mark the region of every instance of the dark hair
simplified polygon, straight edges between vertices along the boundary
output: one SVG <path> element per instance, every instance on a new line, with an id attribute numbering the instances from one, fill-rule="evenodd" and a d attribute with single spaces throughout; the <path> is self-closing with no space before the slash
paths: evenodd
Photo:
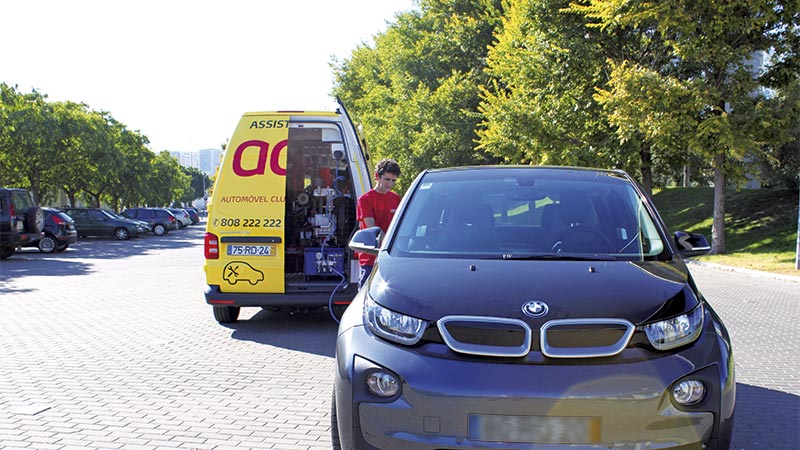
<path id="1" fill-rule="evenodd" d="M 376 168 L 376 172 L 378 176 L 382 176 L 386 173 L 390 173 L 395 175 L 399 177 L 401 173 L 401 170 L 399 165 L 394 159 L 386 158 L 378 162 Z"/>

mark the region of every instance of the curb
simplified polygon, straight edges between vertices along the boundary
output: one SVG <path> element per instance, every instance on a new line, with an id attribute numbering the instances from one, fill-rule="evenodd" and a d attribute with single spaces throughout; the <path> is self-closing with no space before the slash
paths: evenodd
<path id="1" fill-rule="evenodd" d="M 689 265 L 696 265 L 713 269 L 744 274 L 751 276 L 762 278 L 768 278 L 777 279 L 790 282 L 800 283 L 800 275 L 796 276 L 792 275 L 777 274 L 769 272 L 760 271 L 749 269 L 717 264 L 698 261 L 688 259 L 684 261 Z"/>

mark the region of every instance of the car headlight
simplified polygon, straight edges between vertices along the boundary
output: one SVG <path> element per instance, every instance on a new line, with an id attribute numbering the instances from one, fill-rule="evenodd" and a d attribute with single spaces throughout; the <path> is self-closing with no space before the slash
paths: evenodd
<path id="1" fill-rule="evenodd" d="M 421 319 L 401 314 L 383 307 L 375 302 L 367 295 L 364 307 L 364 313 L 365 321 L 372 332 L 381 337 L 394 342 L 406 345 L 412 345 L 417 343 L 421 338 L 427 326 L 427 322 Z"/>
<path id="2" fill-rule="evenodd" d="M 644 327 L 647 336 L 650 343 L 658 350 L 667 350 L 691 343 L 698 338 L 701 332 L 703 324 L 704 310 L 701 303 L 691 311 L 685 314 L 666 320 L 649 324 Z"/>

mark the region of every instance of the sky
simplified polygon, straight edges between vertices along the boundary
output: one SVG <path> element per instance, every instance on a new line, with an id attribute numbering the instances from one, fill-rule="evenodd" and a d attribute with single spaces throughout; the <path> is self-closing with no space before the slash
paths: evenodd
<path id="1" fill-rule="evenodd" d="M 336 103 L 330 95 L 334 81 L 330 64 L 334 58 L 346 59 L 357 46 L 371 43 L 374 36 L 386 30 L 397 13 L 414 9 L 414 0 L 220 0 L 216 1 L 198 0 L 14 0 L 2 2 L 0 34 L 0 80 L 26 94 L 35 89 L 52 101 L 85 102 L 92 110 L 109 112 L 116 120 L 148 137 L 151 151 L 190 151 L 219 147 L 229 139 L 241 115 L 247 111 L 293 110 L 334 110 Z"/>

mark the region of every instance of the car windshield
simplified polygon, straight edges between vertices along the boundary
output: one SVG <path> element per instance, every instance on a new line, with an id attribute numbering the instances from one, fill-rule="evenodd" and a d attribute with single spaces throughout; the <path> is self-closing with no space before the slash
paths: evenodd
<path id="1" fill-rule="evenodd" d="M 128 221 L 129 219 L 122 216 L 112 211 L 107 210 L 103 210 L 106 214 L 118 220 L 123 220 Z"/>
<path id="2" fill-rule="evenodd" d="M 631 182 L 622 176 L 608 172 L 573 169 L 537 168 L 481 168 L 426 173 L 410 194 L 409 205 L 401 218 L 389 252 L 397 256 L 486 258 L 491 259 L 545 259 L 636 260 L 658 259 L 666 252 L 665 245 L 648 210 Z"/>

